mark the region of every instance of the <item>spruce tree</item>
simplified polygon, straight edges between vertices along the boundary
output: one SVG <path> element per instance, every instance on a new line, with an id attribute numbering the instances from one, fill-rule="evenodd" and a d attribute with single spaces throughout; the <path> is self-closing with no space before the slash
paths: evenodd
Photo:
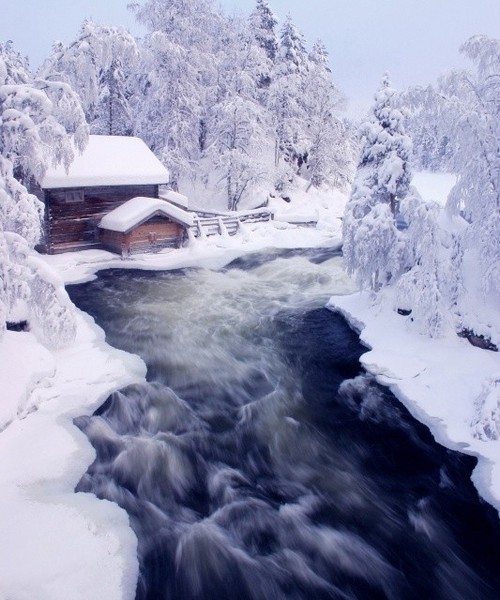
<path id="1" fill-rule="evenodd" d="M 275 62 L 276 57 L 278 50 L 278 41 L 276 33 L 277 19 L 269 6 L 267 0 L 257 0 L 257 6 L 251 14 L 249 22 L 252 34 L 258 44 L 264 51 L 271 64 Z"/>
<path id="2" fill-rule="evenodd" d="M 346 207 L 343 224 L 344 244 L 344 255 L 349 273 L 354 273 L 361 285 L 377 289 L 386 284 L 399 272 L 402 266 L 402 256 L 395 219 L 400 202 L 407 195 L 411 177 L 409 163 L 411 152 L 411 139 L 404 134 L 402 113 L 396 106 L 395 90 L 390 87 L 388 75 L 384 75 L 381 87 L 376 94 L 371 119 L 363 127 L 364 143 L 349 202 Z"/>

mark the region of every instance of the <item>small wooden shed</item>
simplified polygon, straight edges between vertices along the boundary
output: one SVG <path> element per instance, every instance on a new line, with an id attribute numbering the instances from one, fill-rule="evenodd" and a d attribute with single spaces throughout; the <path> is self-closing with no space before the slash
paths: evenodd
<path id="1" fill-rule="evenodd" d="M 83 153 L 75 152 L 75 158 L 67 172 L 62 165 L 49 168 L 42 180 L 38 194 L 45 204 L 44 239 L 42 251 L 53 253 L 97 247 L 99 243 L 97 226 L 103 216 L 130 199 L 140 196 L 158 198 L 160 186 L 168 183 L 169 173 L 142 140 L 136 137 L 91 135 Z"/>
<path id="2" fill-rule="evenodd" d="M 126 202 L 103 217 L 99 224 L 99 240 L 102 246 L 107 249 L 125 256 L 140 252 L 156 252 L 168 247 L 179 247 L 187 236 L 187 228 L 193 226 L 194 218 L 192 214 L 164 200 L 146 197 L 136 197 Z"/>

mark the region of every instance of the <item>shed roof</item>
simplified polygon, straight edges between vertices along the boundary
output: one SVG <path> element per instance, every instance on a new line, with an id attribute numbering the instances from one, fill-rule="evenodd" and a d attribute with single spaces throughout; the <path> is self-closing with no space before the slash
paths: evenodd
<path id="1" fill-rule="evenodd" d="M 194 222 L 193 214 L 173 205 L 165 200 L 145 197 L 135 197 L 116 208 L 102 218 L 99 224 L 99 228 L 125 233 L 144 222 L 154 215 L 159 213 L 164 215 L 170 219 L 186 226 L 192 226 Z"/>
<path id="2" fill-rule="evenodd" d="M 49 167 L 40 185 L 44 189 L 75 187 L 82 187 L 126 185 L 156 185 L 168 183 L 169 177 L 168 171 L 140 138 L 135 137 L 91 135 L 84 151 L 80 154 L 75 150 L 75 158 L 67 173 L 62 165 Z"/>
<path id="3" fill-rule="evenodd" d="M 168 201 L 187 210 L 189 202 L 188 197 L 172 190 L 164 191 L 160 191 L 159 196 L 164 199 Z"/>

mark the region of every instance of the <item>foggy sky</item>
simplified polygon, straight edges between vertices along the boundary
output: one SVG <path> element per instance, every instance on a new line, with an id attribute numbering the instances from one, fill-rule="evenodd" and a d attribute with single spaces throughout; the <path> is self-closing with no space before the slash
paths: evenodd
<path id="1" fill-rule="evenodd" d="M 350 100 L 352 113 L 367 108 L 384 72 L 389 71 L 393 86 L 401 90 L 409 85 L 430 83 L 446 70 L 466 66 L 458 51 L 460 45 L 473 34 L 481 33 L 500 39 L 500 0 L 270 0 L 270 5 L 281 23 L 289 13 L 294 22 L 303 33 L 310 47 L 318 37 L 323 40 L 329 52 L 335 82 Z M 36 67 L 49 54 L 52 42 L 57 39 L 68 42 L 74 39 L 84 18 L 89 17 L 102 24 L 127 26 L 134 35 L 143 35 L 143 29 L 135 23 L 133 15 L 126 7 L 128 0 L 0 0 L 0 41 L 12 40 L 16 49 L 30 58 L 31 65 Z M 255 5 L 255 0 L 220 0 L 219 4 L 229 13 L 247 16 Z"/>

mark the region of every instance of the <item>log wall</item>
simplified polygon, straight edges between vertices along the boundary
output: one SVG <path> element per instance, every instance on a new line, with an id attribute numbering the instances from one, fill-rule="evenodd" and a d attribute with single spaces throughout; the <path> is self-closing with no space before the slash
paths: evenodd
<path id="1" fill-rule="evenodd" d="M 153 197 L 158 197 L 158 186 L 153 185 L 145 186 L 107 186 L 87 188 L 69 188 L 45 190 L 45 199 L 46 211 L 45 218 L 44 247 L 46 252 L 51 253 L 96 246 L 98 239 L 97 225 L 103 216 L 130 199 L 138 196 Z M 67 193 L 72 194 L 72 199 L 78 199 L 80 193 L 81 201 L 67 201 Z"/>
<path id="2" fill-rule="evenodd" d="M 154 217 L 146 222 L 136 227 L 129 232 L 123 233 L 102 229 L 100 231 L 99 239 L 103 247 L 112 251 L 119 253 L 123 256 L 140 252 L 156 252 L 168 247 L 179 247 L 184 236 L 185 228 L 181 225 L 161 217 Z"/>

